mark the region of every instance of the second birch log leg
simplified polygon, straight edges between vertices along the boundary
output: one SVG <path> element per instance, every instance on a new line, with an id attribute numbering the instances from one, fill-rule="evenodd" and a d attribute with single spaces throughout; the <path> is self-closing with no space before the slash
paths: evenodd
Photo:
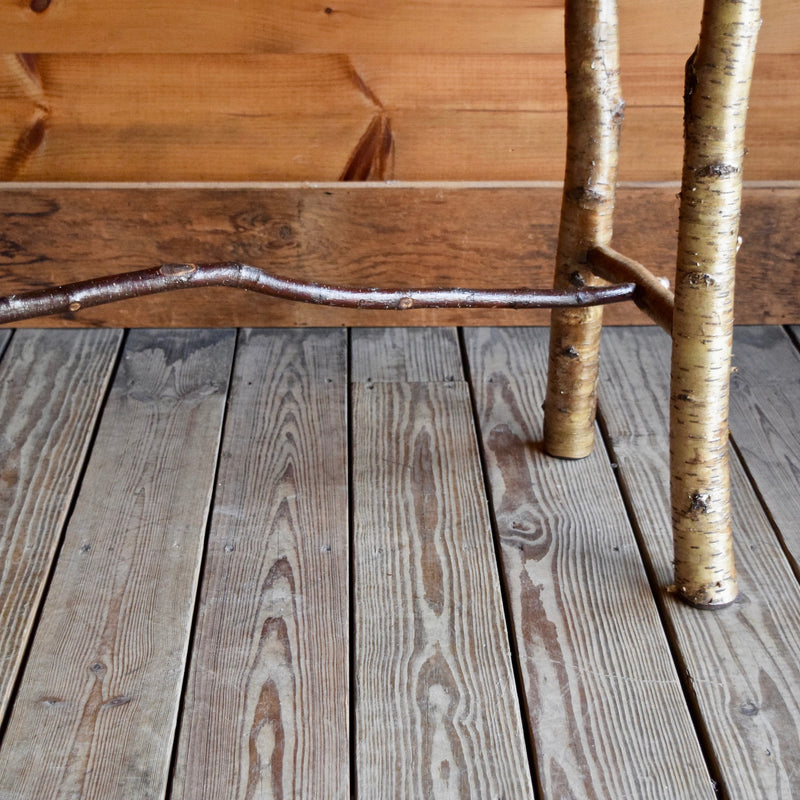
<path id="1" fill-rule="evenodd" d="M 616 1 L 612 0 L 567 0 L 565 11 L 565 37 L 568 105 L 567 155 L 556 261 L 555 288 L 602 284 L 587 265 L 587 252 L 594 247 L 608 244 L 611 238 L 618 155 L 619 134 L 624 111 L 620 90 Z M 544 447 L 552 455 L 569 458 L 586 457 L 593 449 L 597 377 L 602 310 L 597 307 L 554 311 L 551 320 L 549 370 L 545 402 Z"/>
<path id="2" fill-rule="evenodd" d="M 760 24 L 759 0 L 705 0 L 699 46 L 687 65 L 685 100 L 685 150 L 681 197 L 674 318 L 671 387 L 671 495 L 675 556 L 675 589 L 685 600 L 699 607 L 725 606 L 735 600 L 737 588 L 732 546 L 728 460 L 728 411 L 733 323 L 734 271 L 740 213 L 745 122 L 757 34 Z"/>

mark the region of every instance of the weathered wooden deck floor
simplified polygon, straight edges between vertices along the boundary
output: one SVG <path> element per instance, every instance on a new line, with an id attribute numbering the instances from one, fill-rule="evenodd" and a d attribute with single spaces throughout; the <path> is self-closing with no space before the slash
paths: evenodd
<path id="1" fill-rule="evenodd" d="M 734 490 L 742 596 L 733 607 L 716 613 L 692 611 L 670 596 L 666 426 L 668 339 L 656 329 L 606 330 L 597 452 L 580 463 L 547 459 L 539 448 L 547 329 L 471 329 L 172 331 L 0 331 L 4 352 L 0 366 L 0 704 L 0 798 L 370 798 L 789 798 L 800 794 L 800 355 L 788 330 L 754 327 L 737 332 L 733 402 Z"/>

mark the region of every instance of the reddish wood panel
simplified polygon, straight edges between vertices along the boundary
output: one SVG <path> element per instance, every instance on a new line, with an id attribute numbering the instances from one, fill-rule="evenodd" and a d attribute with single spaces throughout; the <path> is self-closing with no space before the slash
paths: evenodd
<path id="1" fill-rule="evenodd" d="M 379 4 L 365 0 L 272 0 L 268 3 L 252 0 L 229 3 L 222 0 L 174 0 L 168 4 L 154 0 L 119 0 L 112 6 L 81 0 L 5 0 L 0 6 L 0 52 L 174 52 L 207 53 L 275 52 L 560 52 L 564 0 L 484 0 L 467 4 L 449 0 L 385 0 Z M 691 50 L 698 28 L 701 4 L 696 0 L 675 0 L 671 3 L 619 0 L 622 52 L 681 52 Z M 763 52 L 800 52 L 800 9 L 794 0 L 763 0 L 765 24 L 760 38 Z"/>
<path id="2" fill-rule="evenodd" d="M 209 0 L 163 3 L 153 0 L 120 0 L 111 7 L 82 0 L 6 0 L 0 7 L 0 49 L 31 52 L 389 52 L 559 52 L 564 2 L 555 0 L 489 0 L 467 4 L 446 0 L 388 0 L 377 5 L 369 0 L 314 1 L 306 0 L 240 0 L 236 3 Z M 680 49 L 700 24 L 696 0 L 677 0 L 667 6 L 635 0 L 621 0 L 621 15 L 626 21 L 623 31 L 623 47 L 634 52 Z M 777 26 L 769 38 L 769 46 L 783 50 L 797 40 L 789 28 Z M 765 0 L 774 11 L 790 17 L 795 9 L 791 0 Z"/>
<path id="3" fill-rule="evenodd" d="M 77 188 L 15 186 L 0 192 L 0 218 L 3 232 L 1 293 L 5 294 L 170 262 L 244 261 L 301 279 L 364 286 L 551 286 L 560 193 L 557 185 L 339 185 L 240 187 L 233 186 Z M 35 326 L 208 326 L 548 324 L 547 311 L 358 311 L 303 305 L 225 289 L 210 289 L 145 298 L 29 322 Z M 746 189 L 737 293 L 737 323 L 796 323 L 800 318 L 800 297 L 792 277 L 800 240 L 795 220 L 800 187 L 780 187 Z M 674 274 L 677 186 L 621 186 L 618 195 L 615 247 L 665 277 Z M 642 323 L 646 319 L 631 303 L 609 307 L 604 316 L 612 324 Z"/>
<path id="4" fill-rule="evenodd" d="M 54 54 L 0 58 L 0 178 L 4 180 L 82 180 L 86 181 L 227 180 L 562 180 L 567 108 L 561 56 L 518 54 L 238 55 L 135 55 Z M 682 154 L 682 89 L 685 55 L 627 55 L 621 64 L 627 111 L 622 143 L 620 174 L 623 181 L 679 180 Z M 799 178 L 795 156 L 799 146 L 800 95 L 795 91 L 800 55 L 764 55 L 759 60 L 749 119 L 747 176 L 751 181 Z"/>

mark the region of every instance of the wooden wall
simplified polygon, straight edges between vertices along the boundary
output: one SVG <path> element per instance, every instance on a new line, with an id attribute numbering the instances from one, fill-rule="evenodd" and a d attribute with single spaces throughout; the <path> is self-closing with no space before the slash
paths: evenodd
<path id="1" fill-rule="evenodd" d="M 347 181 L 460 182 L 558 181 L 562 178 L 565 126 L 562 43 L 563 4 L 553 0 L 483 0 L 468 4 L 447 0 L 238 0 L 119 1 L 113 4 L 74 0 L 0 0 L 0 175 L 0 181 L 15 182 L 0 199 L 5 214 L 27 189 L 29 202 L 56 202 L 29 182 L 334 182 Z M 620 180 L 648 184 L 677 181 L 680 173 L 683 65 L 697 38 L 701 0 L 620 0 L 623 87 L 627 102 Z M 794 0 L 763 0 L 764 18 L 749 126 L 746 180 L 770 185 L 800 180 L 800 5 Z M 54 224 L 53 216 L 29 218 L 27 235 L 14 216 L 15 236 L 0 255 L 9 271 L 0 285 L 3 292 L 60 276 L 85 276 L 75 250 L 75 231 L 32 254 L 19 255 L 38 228 Z M 125 208 L 140 216 L 144 189 L 130 187 L 113 195 L 102 238 L 92 241 L 92 261 L 103 261 L 105 273 L 140 249 L 146 267 L 158 256 L 146 242 L 127 241 L 124 253 L 116 249 L 113 220 L 126 227 Z M 220 230 L 180 199 L 173 208 L 163 208 L 164 225 L 155 238 L 176 240 L 175 225 L 183 226 L 184 260 L 200 260 L 192 247 L 192 228 L 203 230 L 202 252 L 229 251 L 238 232 L 227 224 Z M 794 194 L 753 186 L 751 204 L 763 209 L 753 235 L 763 238 Z M 523 231 L 538 230 L 541 244 L 550 241 L 556 216 L 537 200 L 519 222 Z M 739 318 L 784 319 L 785 314 L 762 293 L 756 302 L 749 295 Z M 659 240 L 674 234 L 673 185 L 656 192 L 667 212 L 652 234 Z M 535 266 L 520 259 L 511 269 L 547 284 L 550 264 L 538 247 Z M 408 195 L 385 196 L 359 195 L 393 213 L 409 205 Z M 475 240 L 477 232 L 450 226 L 429 234 L 450 241 Z M 277 313 L 281 325 L 319 321 L 319 311 Z M 367 269 L 350 273 L 346 261 L 327 267 L 346 279 L 375 281 Z M 631 201 L 619 226 L 635 230 L 644 210 Z M 495 260 L 507 256 L 507 243 L 478 237 L 482 250 L 495 248 Z M 435 270 L 438 281 L 460 282 L 458 263 Z M 454 219 L 474 200 L 448 191 Z M 800 244 L 783 238 L 776 258 L 792 260 Z M 160 324 L 161 317 L 133 312 L 132 324 Z M 421 320 L 467 321 L 462 315 L 427 313 Z M 520 213 L 513 202 L 510 207 L 486 206 L 485 215 Z M 277 191 L 270 205 L 297 200 L 297 193 Z M 374 228 L 374 262 L 388 257 Z M 750 263 L 746 242 L 742 252 L 743 271 L 764 268 Z M 478 277 L 485 274 L 487 256 L 473 259 Z M 193 318 L 195 300 L 175 300 Z M 233 313 L 235 322 L 253 324 L 252 314 Z M 424 263 L 408 277 L 426 282 Z M 274 307 L 262 299 L 259 304 L 275 319 Z M 114 317 L 97 311 L 94 325 Z M 70 200 L 92 209 L 93 199 Z M 670 271 L 670 257 L 656 268 Z M 428 225 L 423 216 L 408 225 Z"/>

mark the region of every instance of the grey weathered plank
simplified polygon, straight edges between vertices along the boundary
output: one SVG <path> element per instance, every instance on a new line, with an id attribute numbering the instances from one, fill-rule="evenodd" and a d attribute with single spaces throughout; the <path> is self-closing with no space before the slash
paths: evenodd
<path id="1" fill-rule="evenodd" d="M 104 412 L 74 512 L 71 517 L 0 755 L 0 798 L 159 798 L 165 789 L 201 555 L 234 340 L 232 331 L 138 331 L 131 333 Z"/>
<path id="2" fill-rule="evenodd" d="M 477 329 L 464 331 L 517 646 L 519 655 L 542 798 L 711 798 L 715 796 L 632 533 L 602 441 L 587 460 L 569 461 L 551 458 L 543 454 L 541 424 L 548 331 L 529 329 Z"/>
<path id="3" fill-rule="evenodd" d="M 785 332 L 780 327 L 739 327 L 735 331 L 734 347 L 736 371 L 732 376 L 731 407 L 731 428 L 735 442 L 746 462 L 748 470 L 794 562 L 796 573 L 800 576 L 800 354 Z"/>
<path id="4" fill-rule="evenodd" d="M 0 365 L 0 507 L 3 521 L 0 544 L 0 719 L 4 716 L 47 580 L 100 407 L 107 388 L 122 335 L 121 331 L 31 331 L 17 332 Z M 6 344 L 10 331 L 0 333 L 0 350 Z"/>
<path id="5" fill-rule="evenodd" d="M 351 379 L 356 382 L 373 383 L 397 381 L 410 382 L 432 382 L 462 380 L 463 374 L 460 351 L 455 328 L 395 328 L 389 334 L 380 328 L 366 328 L 355 331 L 352 341 Z"/>
<path id="6" fill-rule="evenodd" d="M 471 797 L 530 797 L 532 792 L 491 535 L 466 384 L 460 381 L 405 382 L 406 368 L 400 364 L 399 380 L 353 384 L 354 578 L 356 621 L 356 758 L 359 794 L 368 798 Z M 425 346 L 425 339 L 409 332 L 402 334 L 404 347 Z M 374 375 L 380 365 L 365 360 L 363 375 Z M 424 359 L 411 355 L 407 360 L 418 363 Z M 448 375 L 440 366 L 432 374 Z M 355 353 L 359 332 L 353 331 Z M 387 329 L 388 340 L 398 335 Z M 454 331 L 444 333 L 455 342 Z"/>
<path id="7" fill-rule="evenodd" d="M 346 331 L 335 329 L 326 331 L 244 331 L 240 335 L 226 425 L 181 734 L 173 798 L 265 798 L 270 797 L 349 798 L 348 535 Z"/>
<path id="8" fill-rule="evenodd" d="M 734 527 L 741 596 L 733 606 L 712 612 L 700 612 L 685 605 L 668 592 L 671 575 L 667 431 L 670 340 L 656 329 L 616 329 L 605 332 L 604 372 L 600 387 L 601 411 L 624 486 L 652 568 L 660 600 L 673 634 L 688 686 L 694 695 L 725 798 L 794 798 L 800 764 L 800 590 L 780 546 L 737 459 L 732 460 L 732 487 Z"/>

